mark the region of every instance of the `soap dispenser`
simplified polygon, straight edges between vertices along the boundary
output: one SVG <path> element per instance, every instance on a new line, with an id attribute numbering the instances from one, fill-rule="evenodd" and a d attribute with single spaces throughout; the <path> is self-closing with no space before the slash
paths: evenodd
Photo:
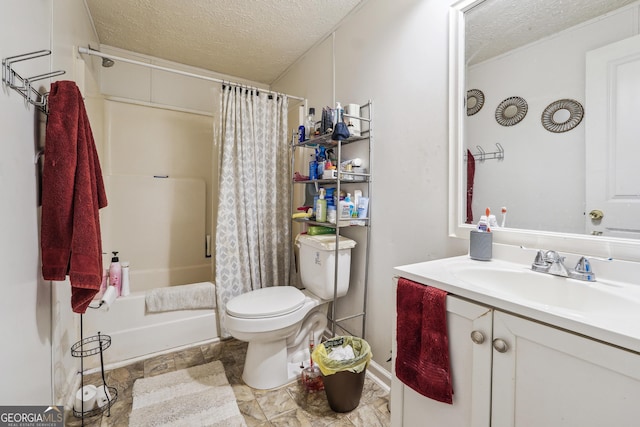
<path id="1" fill-rule="evenodd" d="M 122 268 L 117 255 L 119 253 L 116 251 L 112 251 L 113 255 L 110 266 L 109 271 L 109 286 L 115 286 L 117 292 L 117 296 L 121 296 L 122 286 Z"/>

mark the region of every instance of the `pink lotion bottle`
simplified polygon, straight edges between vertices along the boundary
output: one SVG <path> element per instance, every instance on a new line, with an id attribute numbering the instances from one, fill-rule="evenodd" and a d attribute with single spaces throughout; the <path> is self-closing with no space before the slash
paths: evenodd
<path id="1" fill-rule="evenodd" d="M 113 250 L 113 255 L 110 266 L 109 271 L 109 286 L 115 286 L 117 292 L 117 296 L 121 296 L 122 286 L 122 269 L 121 265 L 117 256 L 118 252 Z"/>

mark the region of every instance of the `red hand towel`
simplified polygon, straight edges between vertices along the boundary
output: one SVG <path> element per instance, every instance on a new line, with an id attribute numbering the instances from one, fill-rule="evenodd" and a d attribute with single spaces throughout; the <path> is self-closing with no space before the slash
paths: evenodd
<path id="1" fill-rule="evenodd" d="M 473 213 L 472 208 L 473 192 L 475 169 L 475 159 L 473 155 L 470 150 L 467 150 L 467 185 L 466 208 L 466 224 L 473 224 Z"/>
<path id="2" fill-rule="evenodd" d="M 402 382 L 421 394 L 438 401 L 451 404 L 453 394 L 451 378 L 446 317 L 446 292 L 433 287 L 425 286 L 400 277 L 398 281 L 397 294 L 397 352 L 395 368 L 396 375 Z"/>
<path id="3" fill-rule="evenodd" d="M 101 170 L 93 137 L 81 94 L 75 83 L 71 81 L 61 81 L 52 83 L 48 100 L 49 112 L 47 121 L 44 165 L 43 169 L 41 235 L 42 271 L 45 280 L 62 281 L 69 273 L 72 290 L 71 304 L 74 312 L 83 313 L 99 289 L 102 278 L 102 252 L 99 213 L 99 209 L 107 205 Z"/>

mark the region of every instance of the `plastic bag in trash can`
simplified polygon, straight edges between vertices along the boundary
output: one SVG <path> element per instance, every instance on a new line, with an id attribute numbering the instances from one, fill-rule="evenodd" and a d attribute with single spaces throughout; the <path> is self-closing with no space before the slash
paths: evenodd
<path id="1" fill-rule="evenodd" d="M 347 371 L 355 373 L 360 373 L 366 368 L 372 356 L 371 350 L 369 344 L 364 340 L 360 338 L 348 336 L 339 336 L 328 340 L 316 346 L 313 351 L 312 358 L 321 371 L 325 376 L 334 374 L 341 371 Z M 345 347 L 349 344 L 353 349 L 355 358 L 344 360 L 335 360 L 330 357 L 332 349 L 339 347 Z"/>

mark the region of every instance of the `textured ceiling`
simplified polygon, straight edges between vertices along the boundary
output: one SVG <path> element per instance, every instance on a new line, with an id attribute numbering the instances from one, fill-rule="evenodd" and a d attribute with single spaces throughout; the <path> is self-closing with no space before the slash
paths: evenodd
<path id="1" fill-rule="evenodd" d="M 101 44 L 107 45 L 168 60 L 263 83 L 270 84 L 316 43 L 329 34 L 343 18 L 364 0 L 85 0 L 91 15 Z"/>
<path id="2" fill-rule="evenodd" d="M 637 0 L 487 0 L 479 6 L 469 11 L 466 15 L 466 42 L 467 64 L 471 65 L 540 39 L 628 4 L 636 2 Z"/>

